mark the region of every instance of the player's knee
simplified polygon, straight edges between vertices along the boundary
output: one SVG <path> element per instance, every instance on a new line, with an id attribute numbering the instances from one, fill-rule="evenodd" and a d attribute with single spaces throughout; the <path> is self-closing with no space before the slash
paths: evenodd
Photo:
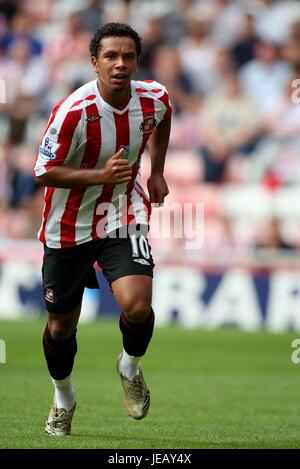
<path id="1" fill-rule="evenodd" d="M 137 323 L 141 323 L 147 320 L 151 313 L 151 305 L 147 302 L 149 301 L 144 300 L 140 299 L 142 300 L 136 300 L 128 301 L 124 304 L 122 309 L 126 319 L 130 322 Z"/>
<path id="2" fill-rule="evenodd" d="M 63 341 L 68 339 L 72 334 L 74 332 L 72 328 L 58 324 L 50 324 L 48 326 L 52 339 L 58 341 Z"/>

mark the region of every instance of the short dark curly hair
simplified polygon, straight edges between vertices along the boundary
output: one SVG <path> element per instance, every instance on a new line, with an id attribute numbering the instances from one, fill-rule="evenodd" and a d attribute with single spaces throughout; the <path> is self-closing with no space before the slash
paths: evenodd
<path id="1" fill-rule="evenodd" d="M 101 47 L 101 39 L 108 37 L 129 37 L 133 39 L 136 45 L 136 50 L 138 58 L 141 53 L 142 44 L 139 34 L 128 25 L 123 23 L 116 23 L 110 22 L 112 23 L 107 23 L 100 28 L 96 30 L 94 35 L 90 42 L 90 52 L 91 56 L 98 57 L 99 51 Z"/>

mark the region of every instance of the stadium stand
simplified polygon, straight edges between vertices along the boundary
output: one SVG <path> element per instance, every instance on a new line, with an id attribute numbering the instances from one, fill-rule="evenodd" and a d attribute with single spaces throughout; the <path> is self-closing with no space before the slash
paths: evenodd
<path id="1" fill-rule="evenodd" d="M 50 111 L 55 103 L 83 82 L 93 79 L 94 75 L 89 64 L 88 44 L 93 29 L 107 21 L 127 21 L 137 28 L 143 37 L 144 49 L 136 79 L 152 78 L 162 82 L 168 87 L 174 108 L 173 125 L 166 167 L 166 176 L 170 186 L 169 205 L 173 202 L 197 204 L 204 203 L 206 233 L 203 249 L 221 250 L 225 246 L 235 249 L 245 245 L 254 248 L 261 244 L 263 228 L 274 220 L 278 222 L 284 237 L 291 242 L 294 250 L 300 247 L 299 198 L 299 151 L 300 135 L 299 112 L 300 36 L 299 32 L 300 16 L 299 2 L 290 0 L 213 0 L 209 2 L 202 0 L 153 1 L 47 0 L 42 2 L 8 0 L 0 2 L 0 77 L 6 85 L 6 99 L 0 105 L 0 240 L 34 239 L 40 220 L 43 191 L 34 184 L 31 173 L 38 145 Z M 149 171 L 149 160 L 145 154 L 143 184 Z M 193 254 L 201 258 L 202 252 Z"/>

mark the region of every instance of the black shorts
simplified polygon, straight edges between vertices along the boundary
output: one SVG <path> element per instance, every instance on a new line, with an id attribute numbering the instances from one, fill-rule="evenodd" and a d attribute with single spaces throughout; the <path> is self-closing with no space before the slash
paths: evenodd
<path id="1" fill-rule="evenodd" d="M 68 313 L 78 306 L 82 300 L 84 288 L 99 288 L 94 267 L 95 261 L 101 267 L 104 275 L 110 285 L 114 281 L 124 276 L 133 275 L 144 275 L 152 277 L 154 265 L 151 252 L 151 248 L 147 239 L 148 226 L 140 225 L 132 235 L 128 234 L 126 226 L 104 238 L 100 238 L 68 248 L 55 249 L 44 246 L 44 255 L 42 271 L 45 307 L 51 313 Z"/>

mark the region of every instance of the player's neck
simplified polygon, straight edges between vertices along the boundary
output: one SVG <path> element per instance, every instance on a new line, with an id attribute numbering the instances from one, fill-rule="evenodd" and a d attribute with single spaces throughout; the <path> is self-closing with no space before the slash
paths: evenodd
<path id="1" fill-rule="evenodd" d="M 131 87 L 126 88 L 122 90 L 112 90 L 106 87 L 105 86 L 99 79 L 97 83 L 98 88 L 101 96 L 104 101 L 111 106 L 119 110 L 121 110 L 125 108 L 128 104 L 131 98 Z"/>

